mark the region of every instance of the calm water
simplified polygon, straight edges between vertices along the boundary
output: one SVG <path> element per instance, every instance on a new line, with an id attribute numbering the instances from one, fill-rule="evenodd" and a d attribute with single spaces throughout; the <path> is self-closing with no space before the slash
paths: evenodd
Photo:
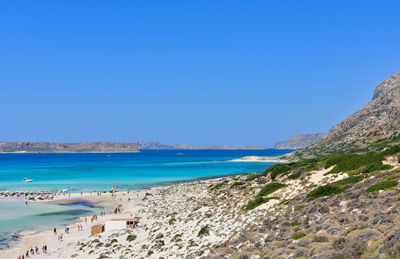
<path id="1" fill-rule="evenodd" d="M 34 191 L 43 190 L 57 191 L 61 189 L 68 189 L 72 192 L 108 190 L 111 185 L 117 186 L 121 189 L 135 189 L 172 182 L 206 177 L 253 172 L 261 172 L 273 164 L 271 163 L 229 162 L 224 161 L 250 155 L 272 156 L 287 153 L 287 151 L 267 150 L 252 151 L 238 150 L 208 150 L 184 151 L 169 150 L 165 151 L 143 151 L 139 153 L 98 154 L 0 154 L 0 191 L 11 190 L 30 190 Z M 22 182 L 22 178 L 32 178 L 34 182 L 26 183 Z"/>
<path id="2" fill-rule="evenodd" d="M 274 163 L 232 162 L 225 162 L 228 160 L 252 155 L 263 156 L 272 156 L 284 154 L 289 151 L 265 150 L 250 151 L 246 150 L 195 150 L 187 151 L 167 150 L 165 151 L 144 151 L 140 153 L 98 154 L 0 154 L 0 191 L 21 190 L 28 190 L 32 191 L 45 190 L 57 191 L 61 189 L 67 189 L 71 192 L 99 191 L 108 190 L 112 184 L 123 190 L 132 189 L 137 189 L 180 181 L 243 173 L 262 172 Z M 10 233 L 26 230 L 34 230 L 49 229 L 56 225 L 68 223 L 80 216 L 94 214 L 97 209 L 76 205 L 66 206 L 38 203 L 29 203 L 27 207 L 23 201 L 13 200 L 0 200 L 0 249 L 10 244 L 10 240 L 16 239 Z M 22 182 L 22 178 L 32 178 L 34 182 L 26 183 Z"/>

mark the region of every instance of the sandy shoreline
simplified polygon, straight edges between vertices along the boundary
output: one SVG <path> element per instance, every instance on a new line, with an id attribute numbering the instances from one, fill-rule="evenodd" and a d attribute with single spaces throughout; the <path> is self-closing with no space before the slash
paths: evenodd
<path id="1" fill-rule="evenodd" d="M 229 162 L 257 162 L 276 163 L 287 163 L 290 161 L 279 156 L 275 157 L 271 157 L 253 156 L 247 156 L 237 159 L 229 160 Z"/>
<path id="2" fill-rule="evenodd" d="M 108 214 L 102 215 L 97 215 L 97 220 L 90 222 L 90 217 L 81 217 L 77 222 L 64 225 L 70 228 L 70 233 L 66 234 L 63 229 L 57 229 L 57 234 L 54 234 L 53 230 L 37 231 L 25 231 L 19 232 L 20 238 L 19 242 L 8 249 L 0 250 L 0 258 L 17 258 L 31 248 L 35 249 L 36 245 L 39 249 L 41 253 L 32 255 L 29 258 L 64 258 L 73 256 L 76 247 L 78 242 L 83 243 L 91 238 L 91 226 L 102 224 L 112 219 L 125 218 L 140 217 L 140 225 L 145 226 L 156 223 L 156 218 L 149 220 L 148 214 L 149 208 L 143 204 L 144 200 L 152 197 L 163 192 L 167 189 L 174 188 L 181 188 L 182 186 L 196 184 L 206 184 L 216 182 L 233 175 L 227 176 L 219 176 L 180 182 L 175 182 L 170 184 L 162 185 L 134 191 L 121 191 L 114 194 L 114 198 L 110 193 L 84 193 L 56 194 L 52 200 L 47 200 L 43 201 L 39 200 L 28 202 L 57 204 L 62 205 L 71 205 L 81 203 L 87 203 L 91 206 L 102 208 L 108 211 Z M 138 232 L 142 237 L 142 241 L 145 241 L 144 232 L 149 235 L 148 230 L 142 231 L 134 231 L 136 236 Z M 121 207 L 121 214 L 115 214 L 111 212 L 120 205 Z M 47 245 L 48 249 L 48 253 L 43 253 L 41 249 L 43 245 Z M 58 242 L 58 236 L 62 232 L 64 241 Z M 83 225 L 83 231 L 78 231 L 78 225 Z M 3 198 L 1 199 L 13 199 L 26 200 L 20 197 L 18 198 Z M 81 258 L 93 258 L 90 256 L 86 255 Z M 138 251 L 142 250 L 137 246 Z M 94 259 L 99 256 L 93 256 Z"/>
<path id="3" fill-rule="evenodd" d="M 325 175 L 327 169 L 314 172 L 303 179 L 289 180 L 287 187 L 279 190 L 273 194 L 278 199 L 273 199 L 250 211 L 244 209 L 248 202 L 253 199 L 264 185 L 263 181 L 247 181 L 248 175 L 241 175 L 221 177 L 207 180 L 178 183 L 135 191 L 117 192 L 114 197 L 109 193 L 103 193 L 99 195 L 95 193 L 74 193 L 70 195 L 58 195 L 52 203 L 67 204 L 86 202 L 113 211 L 116 207 L 121 206 L 121 214 L 114 214 L 98 215 L 95 221 L 81 217 L 79 221 L 69 225 L 70 233 L 66 235 L 63 228 L 56 236 L 52 230 L 40 232 L 23 232 L 20 242 L 9 249 L 0 251 L 0 258 L 17 258 L 31 248 L 47 245 L 48 253 L 39 252 L 29 258 L 179 258 L 198 258 L 202 256 L 212 255 L 217 249 L 222 249 L 226 241 L 238 238 L 244 230 L 267 215 L 273 215 L 282 213 L 281 202 L 294 198 L 298 193 L 307 192 L 307 186 L 344 179 L 345 174 L 339 176 Z M 91 226 L 115 219 L 123 219 L 140 217 L 140 225 L 136 228 L 105 232 L 95 235 L 91 235 Z M 63 241 L 59 242 L 57 236 L 63 232 Z M 83 230 L 78 230 L 79 225 L 83 225 Z"/>

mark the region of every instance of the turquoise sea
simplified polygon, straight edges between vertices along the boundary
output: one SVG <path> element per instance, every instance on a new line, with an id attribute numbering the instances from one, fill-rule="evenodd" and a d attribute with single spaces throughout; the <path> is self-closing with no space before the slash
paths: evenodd
<path id="1" fill-rule="evenodd" d="M 226 162 L 229 160 L 246 156 L 274 156 L 287 153 L 288 151 L 268 149 L 270 150 L 170 150 L 142 151 L 138 153 L 109 153 L 46 154 L 42 153 L 36 154 L 0 154 L 0 191 L 32 191 L 47 190 L 56 192 L 62 189 L 71 192 L 107 191 L 113 185 L 121 190 L 137 189 L 183 181 L 216 177 L 220 176 L 256 172 L 262 172 L 274 163 L 248 162 Z M 24 202 L 16 200 L 4 201 L 4 198 L 0 203 L 0 248 L 10 240 L 1 237 L 6 237 L 5 232 L 11 233 L 23 230 L 38 230 L 48 228 L 53 225 L 68 223 L 77 217 L 94 213 L 97 209 L 79 205 L 66 206 L 50 204 L 30 204 L 26 206 Z M 31 178 L 34 182 L 22 183 L 23 178 Z"/>

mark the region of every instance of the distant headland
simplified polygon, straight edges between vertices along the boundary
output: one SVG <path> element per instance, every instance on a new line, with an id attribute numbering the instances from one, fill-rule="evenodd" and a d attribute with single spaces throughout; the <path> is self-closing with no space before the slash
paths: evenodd
<path id="1" fill-rule="evenodd" d="M 190 145 L 186 144 L 168 145 L 162 144 L 158 142 L 148 142 L 141 141 L 137 142 L 92 142 L 70 143 L 42 142 L 0 142 L 0 153 L 131 153 L 140 152 L 140 150 L 201 150 L 205 149 L 216 150 L 265 150 L 267 147 L 257 146 L 233 145 Z"/>

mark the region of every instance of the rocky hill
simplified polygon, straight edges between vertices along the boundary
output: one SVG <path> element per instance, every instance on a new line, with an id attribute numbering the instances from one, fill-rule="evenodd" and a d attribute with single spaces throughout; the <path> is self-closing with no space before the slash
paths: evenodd
<path id="1" fill-rule="evenodd" d="M 388 142 L 400 139 L 400 70 L 381 82 L 376 88 L 372 100 L 367 103 L 364 107 L 332 128 L 329 132 L 328 136 L 312 146 L 298 153 L 309 155 L 333 153 L 343 151 L 347 151 L 357 149 L 361 149 L 378 142 Z"/>
<path id="2" fill-rule="evenodd" d="M 71 143 L 63 143 L 41 142 L 0 142 L 0 152 L 13 152 L 40 153 L 101 153 L 134 152 L 139 152 L 139 149 L 137 143 L 111 142 L 93 142 Z"/>
<path id="3" fill-rule="evenodd" d="M 326 133 L 319 133 L 315 134 L 296 134 L 291 137 L 288 141 L 284 141 L 276 143 L 274 148 L 277 149 L 289 149 L 287 150 L 301 149 L 312 145 L 324 138 L 328 136 L 328 134 Z"/>

